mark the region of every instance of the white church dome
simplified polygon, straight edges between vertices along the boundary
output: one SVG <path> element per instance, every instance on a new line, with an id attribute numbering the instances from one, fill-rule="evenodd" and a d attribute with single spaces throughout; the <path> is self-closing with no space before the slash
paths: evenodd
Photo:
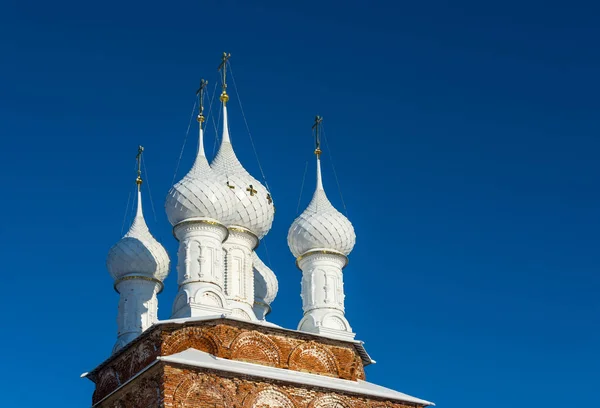
<path id="1" fill-rule="evenodd" d="M 107 268 L 113 279 L 118 280 L 126 276 L 141 276 L 157 280 L 162 282 L 168 275 L 170 262 L 168 254 L 164 248 L 151 234 L 143 217 L 141 199 L 141 194 L 138 190 L 138 202 L 136 215 L 130 228 L 123 238 L 114 245 L 109 251 L 106 263 Z"/>
<path id="2" fill-rule="evenodd" d="M 249 229 L 260 238 L 265 236 L 271 228 L 274 217 L 274 205 L 269 192 L 262 184 L 249 174 L 241 164 L 236 156 L 231 143 L 229 135 L 227 116 L 227 109 L 224 103 L 224 123 L 222 143 L 218 152 L 211 164 L 211 168 L 218 174 L 221 184 L 233 192 L 236 197 L 233 216 L 227 226 L 236 225 Z"/>
<path id="3" fill-rule="evenodd" d="M 227 226 L 232 220 L 236 203 L 235 196 L 226 185 L 210 167 L 204 154 L 203 139 L 203 132 L 200 128 L 199 147 L 197 156 L 192 168 L 185 177 L 171 188 L 166 199 L 165 208 L 169 221 L 173 226 L 184 220 L 192 218 L 211 218 Z"/>
<path id="4" fill-rule="evenodd" d="M 356 241 L 356 236 L 352 224 L 345 216 L 335 209 L 328 199 L 322 185 L 320 159 L 317 159 L 317 186 L 312 199 L 305 211 L 292 223 L 288 233 L 288 245 L 291 251 L 296 258 L 311 250 L 318 249 L 333 250 L 348 255 L 352 250 Z"/>

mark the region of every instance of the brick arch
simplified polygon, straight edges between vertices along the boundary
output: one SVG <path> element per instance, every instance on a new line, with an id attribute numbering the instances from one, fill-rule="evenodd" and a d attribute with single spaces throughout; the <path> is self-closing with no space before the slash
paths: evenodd
<path id="1" fill-rule="evenodd" d="M 168 339 L 164 341 L 162 349 L 162 355 L 170 355 L 192 348 L 214 355 L 218 355 L 219 351 L 219 343 L 217 338 L 212 334 L 204 331 L 199 327 L 188 327 L 172 333 Z"/>
<path id="2" fill-rule="evenodd" d="M 277 366 L 279 366 L 281 359 L 281 353 L 278 346 L 268 337 L 256 331 L 242 333 L 235 338 L 230 347 L 232 359 L 250 361 L 262 364 Z"/>
<path id="3" fill-rule="evenodd" d="M 291 353 L 288 360 L 288 365 L 290 369 L 298 371 L 303 371 L 339 377 L 339 370 L 337 360 L 331 351 L 315 342 L 309 342 L 298 345 Z"/>
<path id="4" fill-rule="evenodd" d="M 219 408 L 231 408 L 234 406 L 232 397 L 228 391 L 205 378 L 196 375 L 184 379 L 176 386 L 172 398 L 172 406 L 176 408 L 196 408 L 205 406 Z"/>
<path id="5" fill-rule="evenodd" d="M 352 408 L 353 404 L 345 399 L 339 396 L 333 395 L 324 395 L 313 400 L 308 406 L 308 408 Z"/>
<path id="6" fill-rule="evenodd" d="M 296 405 L 286 393 L 274 387 L 269 387 L 263 389 L 256 393 L 248 395 L 244 400 L 243 404 L 243 408 L 296 408 Z"/>

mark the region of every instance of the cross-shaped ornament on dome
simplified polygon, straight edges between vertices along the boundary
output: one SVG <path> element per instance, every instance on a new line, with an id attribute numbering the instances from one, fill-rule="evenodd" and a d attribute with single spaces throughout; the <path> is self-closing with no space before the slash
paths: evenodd
<path id="1" fill-rule="evenodd" d="M 138 148 L 138 152 L 136 156 L 137 168 L 137 174 L 136 183 L 138 187 L 138 191 L 140 190 L 142 182 L 141 173 L 141 157 L 144 150 L 143 146 L 140 145 Z"/>
<path id="2" fill-rule="evenodd" d="M 322 124 L 323 119 L 322 117 L 317 115 L 315 118 L 314 126 L 313 124 L 312 128 L 315 132 L 315 145 L 316 147 L 314 152 L 317 156 L 319 159 L 322 152 L 320 148 L 320 131 L 319 133 L 321 122 Z"/>
<path id="3" fill-rule="evenodd" d="M 223 53 L 222 60 L 221 64 L 219 65 L 218 70 L 222 72 L 222 93 L 220 98 L 221 102 L 226 103 L 229 99 L 227 92 L 226 76 L 227 72 L 227 62 L 231 55 L 230 53 Z"/>
<path id="4" fill-rule="evenodd" d="M 248 191 L 250 194 L 250 196 L 254 196 L 257 192 L 258 191 L 254 189 L 252 184 L 250 184 L 248 188 L 245 190 Z"/>
<path id="5" fill-rule="evenodd" d="M 202 127 L 202 123 L 206 120 L 203 114 L 203 109 L 204 91 L 208 83 L 205 79 L 201 79 L 200 86 L 197 91 L 196 94 L 199 100 L 199 113 L 197 119 L 200 124 Z"/>

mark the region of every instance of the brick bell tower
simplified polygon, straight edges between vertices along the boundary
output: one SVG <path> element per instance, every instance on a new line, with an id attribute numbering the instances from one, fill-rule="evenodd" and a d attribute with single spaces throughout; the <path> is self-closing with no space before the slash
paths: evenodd
<path id="1" fill-rule="evenodd" d="M 352 223 L 327 200 L 321 176 L 320 117 L 316 118 L 313 128 L 316 144 L 316 188 L 308 208 L 293 222 L 288 234 L 288 244 L 302 273 L 301 295 L 304 313 L 296 330 L 283 328 L 265 320 L 278 289 L 277 276 L 256 256 L 255 248 L 271 227 L 274 213 L 273 200 L 268 190 L 244 169 L 234 153 L 229 134 L 226 104 L 228 100 L 226 76 L 230 55 L 224 54 L 220 67 L 222 87 L 221 98 L 224 122 L 221 148 L 209 166 L 203 147 L 203 99 L 206 82 L 202 81 L 199 91 L 199 144 L 195 162 L 188 174 L 169 190 L 165 207 L 179 245 L 177 271 L 179 291 L 174 302 L 171 320 L 157 321 L 157 296 L 169 269 L 169 258 L 164 249 L 151 235 L 143 219 L 141 204 L 141 147 L 138 153 L 138 212 L 129 231 L 109 252 L 107 266 L 115 281 L 115 288 L 120 295 L 117 342 L 110 357 L 85 376 L 96 384 L 91 407 L 104 408 L 278 407 L 293 408 L 419 408 L 435 404 L 366 381 L 364 366 L 374 363 L 355 336 L 345 315 L 343 273 L 356 240 Z"/>

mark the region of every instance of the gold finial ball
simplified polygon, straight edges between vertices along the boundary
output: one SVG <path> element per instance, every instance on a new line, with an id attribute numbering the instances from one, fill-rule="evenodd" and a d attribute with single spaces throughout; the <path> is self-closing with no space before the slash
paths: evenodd
<path id="1" fill-rule="evenodd" d="M 224 91 L 221 95 L 220 97 L 220 101 L 224 103 L 228 102 L 229 98 L 228 94 Z"/>
<path id="2" fill-rule="evenodd" d="M 136 183 L 138 186 L 142 184 L 143 181 L 142 181 L 141 177 L 138 176 L 136 179 Z"/>
<path id="3" fill-rule="evenodd" d="M 316 148 L 314 152 L 317 157 L 321 157 L 320 156 L 322 152 L 320 148 Z"/>
<path id="4" fill-rule="evenodd" d="M 203 123 L 205 121 L 205 117 L 201 114 L 197 116 L 197 121 L 201 123 Z"/>

